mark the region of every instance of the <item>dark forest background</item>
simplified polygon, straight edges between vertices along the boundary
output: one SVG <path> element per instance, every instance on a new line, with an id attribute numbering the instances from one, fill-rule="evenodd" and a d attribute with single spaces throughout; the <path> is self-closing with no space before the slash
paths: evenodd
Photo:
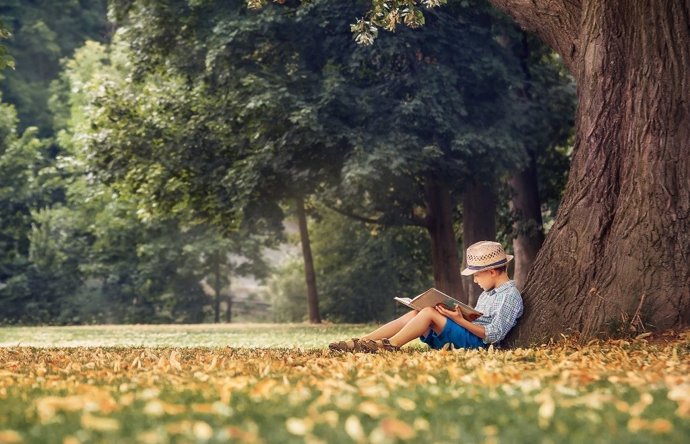
<path id="1" fill-rule="evenodd" d="M 555 215 L 566 178 L 571 153 L 575 87 L 555 54 L 482 1 L 458 1 L 429 12 L 425 27 L 380 34 L 371 46 L 356 44 L 349 26 L 367 7 L 367 2 L 315 1 L 306 7 L 269 6 L 259 11 L 248 10 L 244 1 L 206 1 L 112 2 L 93 0 L 2 0 L 0 18 L 5 35 L 0 80 L 0 324 L 46 324 L 268 321 L 357 322 L 388 320 L 396 311 L 393 296 L 414 295 L 433 285 L 471 302 L 477 291 L 458 274 L 466 244 L 494 237 L 516 254 L 514 275 L 520 286 Z"/>

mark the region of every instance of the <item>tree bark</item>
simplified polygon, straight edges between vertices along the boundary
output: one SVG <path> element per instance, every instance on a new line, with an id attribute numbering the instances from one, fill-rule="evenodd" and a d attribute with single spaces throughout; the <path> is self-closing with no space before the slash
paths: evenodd
<path id="1" fill-rule="evenodd" d="M 214 305 L 214 322 L 219 324 L 220 320 L 221 289 L 222 288 L 221 279 L 221 266 L 220 261 L 219 252 L 215 252 L 213 255 L 214 267 L 214 276 L 215 280 L 214 287 L 215 296 Z"/>
<path id="2" fill-rule="evenodd" d="M 524 291 L 525 314 L 511 338 L 521 344 L 556 335 L 565 330 L 578 331 L 586 338 L 601 332 L 627 332 L 653 328 L 661 330 L 686 326 L 690 323 L 690 158 L 690 16 L 690 0 L 670 0 L 660 3 L 647 0 L 602 2 L 597 0 L 534 2 L 523 0 L 490 0 L 516 18 L 524 27 L 532 29 L 560 53 L 578 83 L 577 139 L 568 182 L 557 217 L 531 271 Z M 536 10 L 545 4 L 552 9 L 547 16 Z M 557 29 L 560 20 L 568 24 Z"/>
<path id="3" fill-rule="evenodd" d="M 536 164 L 533 153 L 531 152 L 528 167 L 510 177 L 508 181 L 511 191 L 511 211 L 513 215 L 513 228 L 514 232 L 513 249 L 515 256 L 513 278 L 519 290 L 524 288 L 528 272 L 531 268 L 542 245 L 544 240 L 543 226 L 537 180 Z"/>
<path id="4" fill-rule="evenodd" d="M 495 240 L 496 236 L 496 205 L 497 207 L 495 187 L 493 184 L 477 183 L 469 186 L 463 193 L 463 235 L 464 251 L 471 245 L 476 242 L 484 240 Z M 473 306 L 476 304 L 477 298 L 482 291 L 479 286 L 474 284 L 472 277 L 465 277 L 464 282 L 466 286 L 465 288 L 468 295 L 468 303 Z M 465 265 L 467 261 L 462 261 Z"/>
<path id="5" fill-rule="evenodd" d="M 225 319 L 226 323 L 231 323 L 232 321 L 232 314 L 233 298 L 232 293 L 228 293 L 226 300 L 227 304 L 226 309 L 226 314 Z"/>
<path id="6" fill-rule="evenodd" d="M 596 0 L 488 0 L 495 6 L 514 18 L 523 29 L 535 33 L 548 45 L 554 49 L 561 57 L 565 66 L 573 73 L 579 65 L 581 55 L 579 51 L 579 39 L 582 32 L 582 12 L 584 4 L 596 2 Z"/>
<path id="7" fill-rule="evenodd" d="M 427 178 L 425 185 L 427 212 L 426 226 L 431 240 L 432 265 L 435 287 L 459 300 L 466 302 L 467 298 L 463 290 L 460 272 L 460 263 L 458 257 L 458 245 L 453 228 L 453 207 L 450 193 L 447 186 L 431 178 Z"/>
<path id="8" fill-rule="evenodd" d="M 296 209 L 301 242 L 303 255 L 305 275 L 305 279 L 307 287 L 307 298 L 309 319 L 310 323 L 317 324 L 322 322 L 319 313 L 318 298 L 313 260 L 308 233 L 307 221 L 304 203 L 304 199 L 300 197 L 296 199 Z"/>

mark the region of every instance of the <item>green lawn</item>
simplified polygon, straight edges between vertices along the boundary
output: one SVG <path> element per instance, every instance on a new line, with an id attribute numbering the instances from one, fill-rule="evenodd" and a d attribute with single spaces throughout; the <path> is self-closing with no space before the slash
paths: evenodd
<path id="1" fill-rule="evenodd" d="M 322 348 L 335 339 L 361 335 L 370 330 L 371 326 L 357 325 L 263 324 L 195 324 L 191 325 L 122 325 L 55 327 L 0 327 L 0 346 L 61 347 L 112 347 L 116 346 L 175 347 L 239 347 Z"/>
<path id="2" fill-rule="evenodd" d="M 512 443 L 685 443 L 690 435 L 690 332 L 625 341 L 595 341 L 585 345 L 570 341 L 524 349 L 476 351 L 427 351 L 419 346 L 395 353 L 369 354 L 331 354 L 323 348 L 329 340 L 359 334 L 371 326 L 246 325 L 220 326 L 107 326 L 68 328 L 0 328 L 0 391 L 0 443 L 204 443 L 231 442 L 298 443 L 491 442 Z"/>

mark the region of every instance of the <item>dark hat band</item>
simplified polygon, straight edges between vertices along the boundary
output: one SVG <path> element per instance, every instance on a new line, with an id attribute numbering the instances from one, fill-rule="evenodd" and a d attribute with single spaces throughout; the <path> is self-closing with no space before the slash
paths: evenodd
<path id="1" fill-rule="evenodd" d="M 479 270 L 484 269 L 488 267 L 493 267 L 502 265 L 507 263 L 507 258 L 505 258 L 491 264 L 484 265 L 478 266 L 472 265 L 468 265 L 467 268 L 471 270 Z"/>

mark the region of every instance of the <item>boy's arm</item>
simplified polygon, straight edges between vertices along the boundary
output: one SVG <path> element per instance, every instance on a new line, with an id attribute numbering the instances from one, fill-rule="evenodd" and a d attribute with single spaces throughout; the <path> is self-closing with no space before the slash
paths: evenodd
<path id="1" fill-rule="evenodd" d="M 469 331 L 482 339 L 486 338 L 486 332 L 484 326 L 478 325 L 471 322 L 463 317 L 462 313 L 458 307 L 457 310 L 450 310 L 439 304 L 434 308 L 442 314 L 455 322 Z"/>

